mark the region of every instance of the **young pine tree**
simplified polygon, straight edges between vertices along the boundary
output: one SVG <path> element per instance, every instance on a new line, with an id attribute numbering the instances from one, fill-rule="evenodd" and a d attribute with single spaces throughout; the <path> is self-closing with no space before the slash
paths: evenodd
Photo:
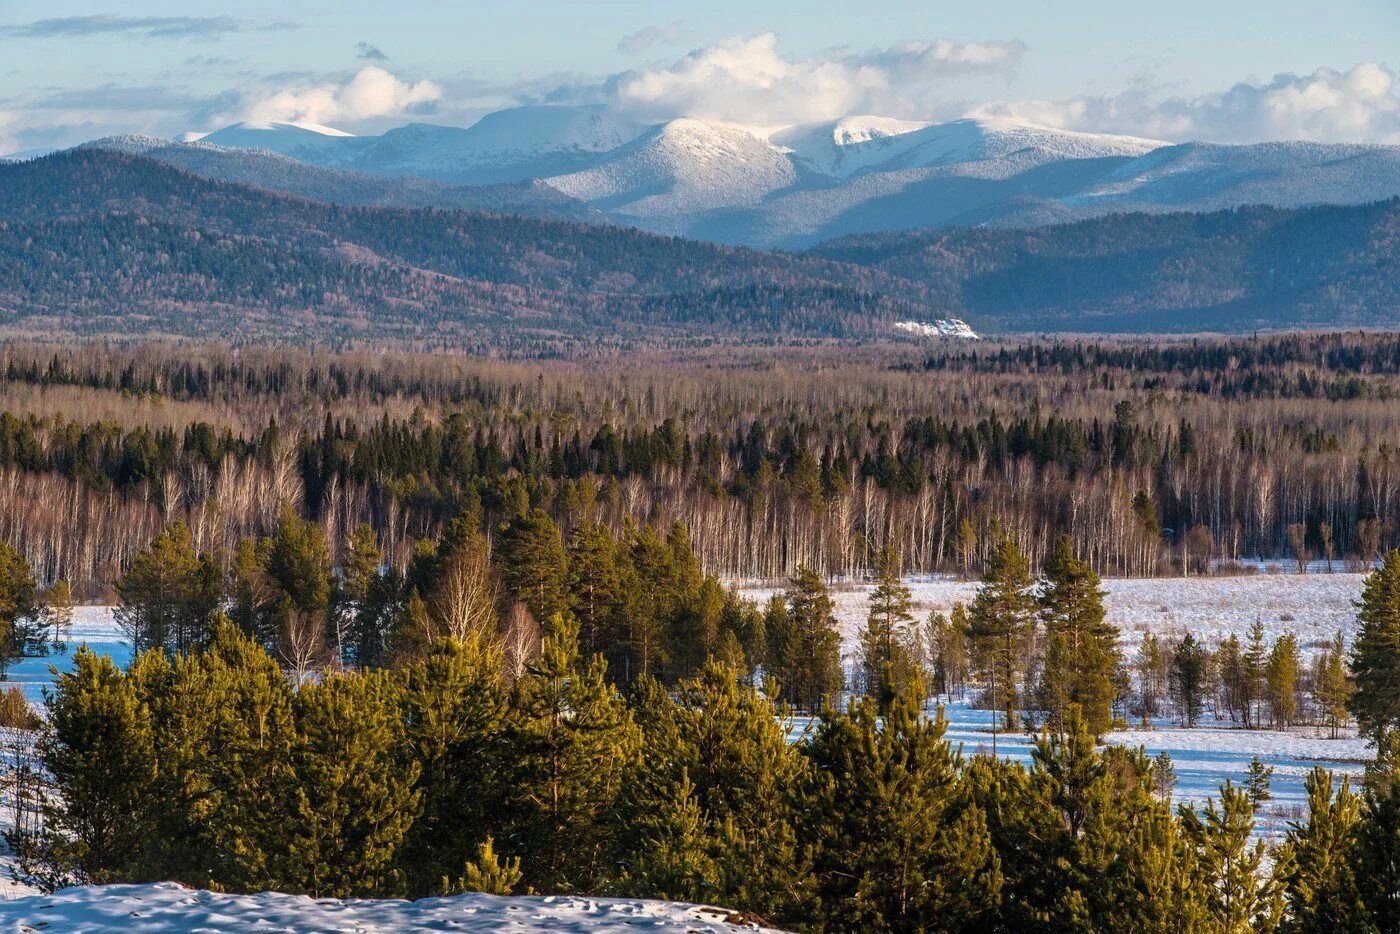
<path id="1" fill-rule="evenodd" d="M 1359 630 L 1352 649 L 1351 668 L 1355 682 L 1355 690 L 1347 706 L 1355 717 L 1362 733 L 1376 739 L 1384 731 L 1400 726 L 1400 550 L 1393 550 L 1385 557 L 1381 565 L 1366 577 L 1358 614 Z"/>
<path id="2" fill-rule="evenodd" d="M 106 655 L 100 658 L 83 646 L 77 654 L 73 671 L 61 674 L 47 702 L 49 729 L 42 746 L 42 756 L 57 793 L 44 799 L 47 846 L 60 872 L 96 884 L 131 881 L 151 831 L 150 815 L 159 805 L 150 795 L 158 772 L 149 713 L 139 701 L 133 686 Z"/>
<path id="3" fill-rule="evenodd" d="M 1297 715 L 1298 680 L 1301 661 L 1297 637 L 1290 632 L 1279 637 L 1270 651 L 1265 667 L 1264 692 L 1269 705 L 1271 721 L 1275 729 L 1287 729 L 1294 721 Z"/>
<path id="4" fill-rule="evenodd" d="M 986 561 L 982 585 L 969 609 L 970 634 L 979 666 L 989 689 L 988 695 L 989 707 L 1004 712 L 1006 726 L 1011 726 L 1017 708 L 1019 680 L 1027 666 L 1038 607 L 1032 588 L 1029 563 L 1010 538 L 1002 535 Z"/>
<path id="5" fill-rule="evenodd" d="M 1275 876 L 1281 886 L 1285 903 L 1285 914 L 1280 930 L 1288 934 L 1311 932 L 1363 930 L 1364 926 L 1354 863 L 1357 829 L 1360 818 L 1360 800 L 1350 789 L 1349 779 L 1344 776 L 1335 788 L 1333 774 L 1317 766 L 1304 778 L 1308 797 L 1308 820 L 1290 822 L 1276 859 Z"/>
<path id="6" fill-rule="evenodd" d="M 1045 583 L 1039 598 L 1041 620 L 1045 624 L 1047 642 L 1039 692 L 1042 706 L 1055 729 L 1061 728 L 1070 705 L 1077 706 L 1090 733 L 1097 738 L 1109 730 L 1112 724 L 1112 706 L 1117 693 L 1116 676 L 1120 661 L 1116 628 L 1107 622 L 1099 579 L 1087 563 L 1075 558 L 1068 535 L 1061 537 L 1045 568 Z"/>
<path id="7" fill-rule="evenodd" d="M 1316 656 L 1314 664 L 1313 687 L 1314 700 L 1330 727 L 1332 738 L 1337 738 L 1340 727 L 1347 719 L 1349 702 L 1354 690 L 1354 686 L 1347 667 L 1347 657 L 1342 636 L 1339 631 L 1330 645 Z"/>
<path id="8" fill-rule="evenodd" d="M 606 679 L 604 661 L 596 656 L 586 662 L 579 657 L 577 624 L 568 617 L 556 616 L 551 622 L 538 660 L 529 667 L 525 676 L 516 683 L 509 730 L 516 771 L 512 796 L 518 805 L 517 842 L 527 884 L 543 891 L 588 891 L 597 885 L 612 845 L 610 837 L 622 781 L 638 754 L 639 734 L 626 703 Z"/>
<path id="9" fill-rule="evenodd" d="M 399 713 L 398 682 L 386 672 L 331 676 L 322 681 L 306 683 L 298 690 L 293 704 L 297 737 L 292 759 L 296 791 L 287 833 L 288 882 L 291 888 L 318 897 L 378 897 L 402 895 L 405 883 L 395 864 L 417 810 L 419 794 L 415 789 L 420 763 L 402 757 L 403 727 Z"/>
<path id="10" fill-rule="evenodd" d="M 967 804 L 960 788 L 960 760 L 943 737 L 946 725 L 941 716 L 932 722 L 921 716 L 921 694 L 907 694 L 894 700 L 880 719 L 876 705 L 869 699 L 856 703 L 845 713 L 828 712 L 804 752 L 811 762 L 810 785 L 800 809 L 814 855 L 819 901 L 817 916 L 825 929 L 849 931 L 962 931 L 995 926 L 1002 897 L 1003 876 L 982 808 Z"/>
<path id="11" fill-rule="evenodd" d="M 912 689 L 922 690 L 920 667 L 911 646 L 913 639 L 910 591 L 899 578 L 900 560 L 897 552 L 887 547 L 880 556 L 875 590 L 871 594 L 866 626 L 861 638 L 861 660 L 865 694 L 876 699 L 878 707 L 883 710 Z"/>

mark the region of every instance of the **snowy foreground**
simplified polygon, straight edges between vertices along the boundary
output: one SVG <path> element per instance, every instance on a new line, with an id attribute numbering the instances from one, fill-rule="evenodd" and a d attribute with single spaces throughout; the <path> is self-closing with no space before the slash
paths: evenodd
<path id="1" fill-rule="evenodd" d="M 436 931 L 470 932 L 521 931 L 576 932 L 727 932 L 759 929 L 719 908 L 646 900 L 569 897 L 505 897 L 471 894 L 409 902 L 398 900 L 319 899 L 274 893 L 239 896 L 190 889 L 176 883 L 75 887 L 47 896 L 38 895 L 0 902 L 0 928 L 7 931 L 164 932 L 318 931 L 391 932 Z"/>

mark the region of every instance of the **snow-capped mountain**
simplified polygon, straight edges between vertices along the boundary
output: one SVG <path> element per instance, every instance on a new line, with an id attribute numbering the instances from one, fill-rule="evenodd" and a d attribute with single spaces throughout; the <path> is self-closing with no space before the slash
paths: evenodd
<path id="1" fill-rule="evenodd" d="M 428 180 L 443 185 L 442 207 L 473 202 L 461 186 L 524 185 L 521 204 L 535 203 L 546 190 L 568 203 L 613 221 L 661 232 L 745 245 L 801 248 L 835 236 L 936 226 L 1040 226 L 1124 211 L 1199 211 L 1252 203 L 1291 207 L 1323 203 L 1356 204 L 1400 196 L 1400 147 L 1275 143 L 1241 146 L 1192 143 L 1176 145 L 1134 137 L 1074 132 L 1003 119 L 970 119 L 932 124 L 879 116 L 853 116 L 813 125 L 761 130 L 684 118 L 650 126 L 637 125 L 600 106 L 526 106 L 493 113 L 467 128 L 413 124 L 373 136 L 352 136 L 334 128 L 302 123 L 237 124 L 204 136 L 194 145 L 226 151 L 266 150 L 310 166 L 401 180 Z M 263 170 L 240 165 L 236 179 L 278 188 L 295 174 L 283 163 L 265 159 Z M 213 156 L 163 151 L 167 160 L 212 177 Z M 298 177 L 292 190 L 315 197 L 312 188 L 347 190 L 354 180 Z M 426 190 L 419 181 L 405 181 L 389 199 L 420 204 Z"/>
<path id="2" fill-rule="evenodd" d="M 689 232 L 696 218 L 711 210 L 760 205 L 766 196 L 794 185 L 798 174 L 792 160 L 778 149 L 744 130 L 683 118 L 666 123 L 600 159 L 592 168 L 546 179 L 550 186 L 645 228 L 678 235 Z"/>

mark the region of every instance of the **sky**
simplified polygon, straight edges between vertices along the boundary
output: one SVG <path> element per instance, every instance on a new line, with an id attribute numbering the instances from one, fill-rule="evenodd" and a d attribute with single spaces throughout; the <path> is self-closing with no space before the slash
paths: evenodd
<path id="1" fill-rule="evenodd" d="M 456 0 L 241 0 L 5 0 L 0 5 L 0 153 L 55 147 L 122 132 L 171 137 L 206 132 L 240 120 L 298 120 L 368 134 L 413 121 L 468 126 L 485 113 L 523 103 L 600 105 L 642 122 L 685 116 L 768 128 L 866 113 L 929 121 L 976 116 L 1017 118 L 1064 128 L 1181 140 L 1240 142 L 1283 139 L 1400 144 L 1400 3 L 1391 0 L 1178 0 L 1142 4 L 1134 0 L 981 0 L 954 4 L 935 0 L 847 0 L 843 3 L 755 0 L 585 0 Z"/>

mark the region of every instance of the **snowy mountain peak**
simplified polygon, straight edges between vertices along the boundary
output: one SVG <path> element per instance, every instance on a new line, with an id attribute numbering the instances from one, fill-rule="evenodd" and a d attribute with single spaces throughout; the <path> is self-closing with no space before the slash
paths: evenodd
<path id="1" fill-rule="evenodd" d="M 241 122 L 220 129 L 192 141 L 229 148 L 265 150 L 301 158 L 311 158 L 317 154 L 339 152 L 345 145 L 358 142 L 352 134 L 320 124 L 300 122 Z"/>

